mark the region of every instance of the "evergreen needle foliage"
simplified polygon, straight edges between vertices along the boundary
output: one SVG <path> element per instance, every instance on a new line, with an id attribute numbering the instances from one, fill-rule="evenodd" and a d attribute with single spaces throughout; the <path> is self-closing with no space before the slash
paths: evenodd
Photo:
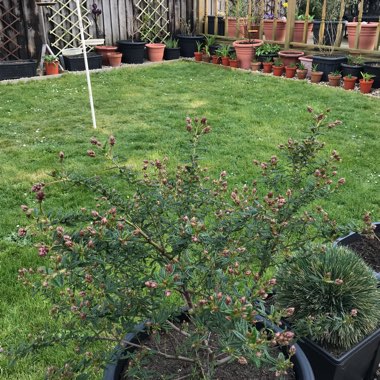
<path id="1" fill-rule="evenodd" d="M 301 253 L 296 255 L 280 268 L 278 275 L 277 303 L 283 308 L 294 308 L 294 312 L 290 319 L 296 332 L 301 336 L 308 336 L 322 345 L 333 349 L 344 350 L 349 348 L 360 341 L 379 325 L 380 315 L 380 293 L 373 273 L 359 256 L 347 248 L 330 245 L 324 248 L 320 246 L 310 250 L 306 253 Z"/>

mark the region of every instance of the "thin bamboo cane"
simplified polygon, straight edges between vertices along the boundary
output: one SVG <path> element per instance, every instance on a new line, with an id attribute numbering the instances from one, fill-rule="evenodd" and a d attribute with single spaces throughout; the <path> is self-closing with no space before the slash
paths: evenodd
<path id="1" fill-rule="evenodd" d="M 324 0 L 322 8 L 322 14 L 320 27 L 319 34 L 318 45 L 322 45 L 324 39 L 325 23 L 326 16 L 327 0 Z M 336 1 L 334 0 L 333 0 L 331 1 Z"/>
<path id="2" fill-rule="evenodd" d="M 336 38 L 334 45 L 335 46 L 340 46 L 341 44 L 343 31 L 343 27 L 342 22 L 344 14 L 345 8 L 345 1 L 343 0 L 341 0 L 340 8 L 339 21 Z"/>
<path id="3" fill-rule="evenodd" d="M 310 0 L 307 0 L 306 4 L 305 15 L 305 20 L 303 33 L 302 42 L 306 43 L 307 41 L 308 30 L 309 20 L 308 21 L 309 17 L 310 5 Z"/>
<path id="4" fill-rule="evenodd" d="M 359 4 L 359 9 L 358 20 L 355 33 L 355 39 L 354 48 L 357 49 L 359 44 L 359 38 L 361 29 L 361 25 L 363 13 L 364 1 L 361 1 Z"/>
<path id="5" fill-rule="evenodd" d="M 218 33 L 218 27 L 219 23 L 218 18 L 218 0 L 214 0 L 214 13 L 215 17 L 214 22 L 214 34 L 217 35 Z M 205 1 L 208 3 L 208 0 Z"/>

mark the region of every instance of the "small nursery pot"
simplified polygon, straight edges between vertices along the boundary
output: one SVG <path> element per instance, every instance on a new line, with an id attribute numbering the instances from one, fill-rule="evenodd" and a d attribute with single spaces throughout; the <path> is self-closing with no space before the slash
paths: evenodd
<path id="1" fill-rule="evenodd" d="M 44 63 L 45 69 L 45 74 L 48 75 L 58 75 L 59 73 L 59 66 L 58 61 L 54 62 L 46 62 Z"/>
<path id="2" fill-rule="evenodd" d="M 231 68 L 237 68 L 239 67 L 239 63 L 237 59 L 230 59 L 229 63 Z"/>
<path id="3" fill-rule="evenodd" d="M 252 62 L 251 65 L 251 69 L 252 71 L 256 71 L 260 70 L 261 66 L 261 62 Z"/>
<path id="4" fill-rule="evenodd" d="M 372 86 L 374 82 L 374 80 L 373 79 L 368 81 L 364 81 L 364 79 L 360 79 L 362 80 L 359 80 L 360 92 L 364 94 L 370 93 L 371 91 Z"/>
<path id="5" fill-rule="evenodd" d="M 213 64 L 217 64 L 221 63 L 218 61 L 220 61 L 218 56 L 216 55 L 212 55 L 212 62 Z"/>
<path id="6" fill-rule="evenodd" d="M 295 77 L 296 72 L 297 68 L 295 67 L 285 67 L 285 72 L 286 78 L 291 78 Z"/>
<path id="7" fill-rule="evenodd" d="M 149 61 L 153 62 L 157 62 L 162 61 L 164 56 L 165 44 L 159 43 L 148 43 L 146 45 L 148 56 Z"/>
<path id="8" fill-rule="evenodd" d="M 301 80 L 304 80 L 305 79 L 307 74 L 307 70 L 306 69 L 304 70 L 297 69 L 296 71 L 297 75 L 297 78 Z"/>
<path id="9" fill-rule="evenodd" d="M 355 88 L 355 82 L 356 84 L 357 77 L 343 77 L 343 86 L 345 90 L 354 90 Z"/>
<path id="10" fill-rule="evenodd" d="M 122 53 L 112 52 L 107 54 L 108 58 L 109 64 L 111 67 L 117 67 L 121 65 L 122 57 Z"/>
<path id="11" fill-rule="evenodd" d="M 328 77 L 329 85 L 331 86 L 338 87 L 340 85 L 340 81 L 342 76 L 340 75 L 333 75 L 329 74 Z"/>
<path id="12" fill-rule="evenodd" d="M 282 76 L 284 70 L 284 66 L 283 65 L 281 66 L 272 66 L 273 71 L 273 75 L 276 76 Z"/>
<path id="13" fill-rule="evenodd" d="M 229 57 L 222 57 L 221 59 L 223 67 L 224 66 L 228 66 L 230 65 L 230 61 Z"/>
<path id="14" fill-rule="evenodd" d="M 321 81 L 323 76 L 323 72 L 321 71 L 313 71 L 315 72 L 311 72 L 311 83 L 315 83 L 315 84 L 320 82 Z"/>
<path id="15" fill-rule="evenodd" d="M 194 52 L 194 55 L 195 61 L 200 62 L 202 61 L 202 54 L 203 56 L 202 52 Z"/>
<path id="16" fill-rule="evenodd" d="M 271 73 L 272 71 L 273 62 L 263 62 L 263 72 L 266 73 Z"/>

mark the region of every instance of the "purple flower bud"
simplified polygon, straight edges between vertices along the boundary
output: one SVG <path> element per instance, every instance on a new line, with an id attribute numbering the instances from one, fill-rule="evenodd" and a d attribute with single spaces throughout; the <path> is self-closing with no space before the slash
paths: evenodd
<path id="1" fill-rule="evenodd" d="M 41 190 L 37 192 L 36 195 L 36 199 L 39 203 L 43 203 L 42 202 L 45 198 L 45 193 Z"/>
<path id="2" fill-rule="evenodd" d="M 49 250 L 47 246 L 43 245 L 42 245 L 40 246 L 39 246 L 38 250 L 40 258 L 41 257 L 45 257 L 47 254 Z"/>

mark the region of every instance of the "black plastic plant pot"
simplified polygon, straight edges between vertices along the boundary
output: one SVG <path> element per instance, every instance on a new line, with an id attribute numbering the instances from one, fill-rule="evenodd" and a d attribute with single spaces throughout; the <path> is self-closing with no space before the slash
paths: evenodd
<path id="1" fill-rule="evenodd" d="M 263 54 L 259 56 L 256 56 L 257 61 L 262 62 L 266 62 L 270 58 L 273 63 L 274 59 L 278 57 L 278 53 L 271 53 L 269 54 Z"/>
<path id="2" fill-rule="evenodd" d="M 341 238 L 338 238 L 335 242 L 335 244 L 342 246 L 348 246 L 348 247 L 353 243 L 360 241 L 362 238 L 360 234 L 356 232 L 351 232 L 351 233 Z M 375 233 L 379 234 L 380 232 L 380 222 L 377 222 L 372 224 L 376 225 L 375 226 Z M 376 278 L 380 283 L 380 273 L 378 272 L 374 272 Z"/>
<path id="3" fill-rule="evenodd" d="M 35 60 L 15 60 L 11 61 L 0 61 L 0 80 L 19 79 L 19 78 L 30 77 L 36 76 L 36 72 L 37 64 Z"/>
<path id="4" fill-rule="evenodd" d="M 337 34 L 337 30 L 339 23 L 338 21 L 326 21 L 325 24 L 325 29 L 323 38 L 322 45 L 332 46 L 335 42 Z M 322 21 L 317 20 L 313 20 L 313 42 L 317 45 L 319 41 L 319 33 Z"/>
<path id="5" fill-rule="evenodd" d="M 319 71 L 323 72 L 322 81 L 328 81 L 328 74 L 335 71 L 340 71 L 341 69 L 341 64 L 347 62 L 347 57 L 343 56 L 320 55 L 314 55 L 313 58 L 313 65 L 317 64 L 318 66 L 318 71 Z"/>
<path id="6" fill-rule="evenodd" d="M 314 377 L 313 371 L 309 362 L 306 356 L 299 345 L 295 343 L 296 353 L 291 359 L 294 365 L 294 368 L 297 380 L 323 380 Z M 119 359 L 114 356 L 114 363 L 106 366 L 104 373 L 103 380 L 122 380 L 123 373 L 128 364 L 128 359 Z M 144 324 L 142 323 L 135 327 L 135 332 L 126 334 L 124 341 L 136 343 L 148 337 L 144 329 Z M 261 318 L 257 318 L 258 320 L 256 327 L 260 329 L 265 327 L 275 332 L 279 332 L 283 331 L 279 327 L 274 325 L 268 320 Z M 188 314 L 182 312 L 175 320 L 184 321 L 188 320 Z M 115 348 L 115 352 L 118 352 L 119 357 L 124 356 L 119 346 Z"/>
<path id="7" fill-rule="evenodd" d="M 145 46 L 146 42 L 140 41 L 122 40 L 117 41 L 118 51 L 122 53 L 122 62 L 130 64 L 141 64 L 144 62 L 145 50 Z"/>
<path id="8" fill-rule="evenodd" d="M 374 82 L 372 86 L 374 88 L 380 88 L 380 61 L 374 61 L 370 62 L 364 62 L 363 66 L 364 72 L 374 75 L 375 75 L 374 80 Z"/>
<path id="9" fill-rule="evenodd" d="M 210 55 L 215 55 L 217 50 L 221 48 L 223 46 L 219 44 L 214 44 L 216 45 L 210 45 L 209 48 Z"/>
<path id="10" fill-rule="evenodd" d="M 348 75 L 351 75 L 358 78 L 357 81 L 360 79 L 361 79 L 361 73 L 363 70 L 363 66 L 361 65 L 350 65 L 346 63 L 341 63 L 342 77 L 344 77 Z"/>
<path id="11" fill-rule="evenodd" d="M 165 48 L 164 55 L 164 59 L 167 60 L 175 60 L 180 58 L 180 49 L 179 47 L 177 48 Z"/>
<path id="12" fill-rule="evenodd" d="M 312 367 L 316 380 L 374 380 L 380 358 L 380 328 L 368 336 L 362 341 L 339 357 L 335 357 L 327 351 L 308 339 L 303 339 L 298 342 L 310 363 Z"/>
<path id="13" fill-rule="evenodd" d="M 218 16 L 218 20 L 217 33 L 215 34 L 219 35 L 224 36 L 225 32 L 225 22 L 224 17 L 220 16 Z M 214 35 L 215 33 L 215 16 L 208 15 L 208 34 L 210 34 Z"/>
<path id="14" fill-rule="evenodd" d="M 80 55 L 63 56 L 64 64 L 66 70 L 71 71 L 84 71 L 85 69 L 84 55 L 82 54 L 78 54 Z M 98 69 L 102 68 L 102 57 L 100 54 L 92 53 L 87 53 L 87 58 L 89 70 Z"/>
<path id="15" fill-rule="evenodd" d="M 177 39 L 179 40 L 180 52 L 181 57 L 186 57 L 190 58 L 194 57 L 194 52 L 197 51 L 197 42 L 201 42 L 201 44 L 204 40 L 204 36 L 198 35 L 194 36 L 188 35 L 177 35 Z"/>

